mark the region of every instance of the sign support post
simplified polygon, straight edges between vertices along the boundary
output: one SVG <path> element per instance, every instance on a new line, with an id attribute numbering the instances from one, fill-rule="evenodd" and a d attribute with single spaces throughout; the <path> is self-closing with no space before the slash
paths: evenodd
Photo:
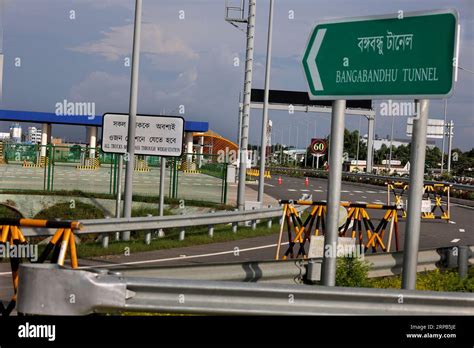
<path id="1" fill-rule="evenodd" d="M 127 161 L 125 179 L 124 206 L 124 217 L 129 218 L 131 217 L 132 205 L 133 183 L 134 162 L 135 148 L 136 119 L 137 109 L 138 87 L 139 66 L 140 48 L 141 20 L 142 4 L 142 0 L 136 0 L 133 46 L 132 62 L 131 81 L 129 112 L 128 133 L 127 153 L 128 157 Z M 122 238 L 125 242 L 130 240 L 130 231 L 122 233 Z"/>
<path id="2" fill-rule="evenodd" d="M 416 285 L 416 280 L 418 256 L 421 219 L 421 208 L 423 192 L 424 178 L 424 169 L 426 153 L 426 145 L 429 103 L 428 99 L 416 100 L 418 118 L 414 119 L 412 143 L 410 157 L 410 177 L 408 198 L 407 217 L 405 232 L 405 236 L 403 260 L 402 289 L 414 290 Z"/>
<path id="3" fill-rule="evenodd" d="M 339 222 L 340 201 L 342 174 L 342 160 L 344 137 L 344 121 L 346 104 L 346 100 L 334 100 L 332 108 L 331 135 L 329 152 L 330 150 L 329 164 L 331 171 L 328 181 L 327 208 L 327 228 L 325 233 L 323 266 L 322 271 L 322 281 L 324 286 L 335 286 L 336 272 L 336 256 Z"/>
<path id="4" fill-rule="evenodd" d="M 245 79 L 244 86 L 241 131 L 241 142 L 239 151 L 240 153 L 239 176 L 238 185 L 237 198 L 238 210 L 244 210 L 245 206 L 245 189 L 246 173 L 248 157 L 247 153 L 248 149 L 249 123 L 251 96 L 251 90 L 253 66 L 255 31 L 256 7 L 256 0 L 249 0 L 247 31 L 247 42 L 245 70 Z"/>
<path id="5" fill-rule="evenodd" d="M 262 122 L 261 144 L 260 155 L 260 165 L 258 191 L 258 196 L 257 200 L 263 204 L 264 196 L 264 190 L 265 170 L 267 138 L 268 114 L 268 104 L 270 84 L 271 57 L 272 51 L 272 41 L 274 2 L 273 0 L 270 0 L 268 32 L 267 45 L 267 49 L 265 77 L 265 85 L 264 100 Z"/>

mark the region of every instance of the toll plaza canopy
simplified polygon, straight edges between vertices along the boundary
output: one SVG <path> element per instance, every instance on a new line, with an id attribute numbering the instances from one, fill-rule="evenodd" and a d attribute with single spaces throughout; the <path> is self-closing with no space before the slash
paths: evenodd
<path id="1" fill-rule="evenodd" d="M 100 127 L 102 124 L 102 116 L 97 116 L 93 117 L 89 116 L 69 115 L 58 115 L 54 113 L 40 112 L 23 111 L 9 110 L 0 110 L 0 121 L 24 122 L 37 123 L 56 124 L 77 125 L 92 126 L 96 126 Z"/>
<path id="2" fill-rule="evenodd" d="M 58 115 L 54 113 L 25 111 L 9 110 L 0 110 L 0 121 L 24 122 L 35 123 L 57 124 L 72 125 L 94 126 L 98 127 L 102 127 L 102 115 L 98 115 L 93 117 L 81 115 Z M 209 122 L 185 121 L 185 132 L 206 132 L 209 128 Z"/>

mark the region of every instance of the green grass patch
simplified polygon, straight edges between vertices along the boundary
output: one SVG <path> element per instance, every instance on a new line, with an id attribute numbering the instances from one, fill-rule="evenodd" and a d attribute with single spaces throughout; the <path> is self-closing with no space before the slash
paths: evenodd
<path id="1" fill-rule="evenodd" d="M 214 227 L 214 237 L 209 237 L 207 227 L 190 227 L 185 230 L 185 240 L 179 241 L 179 229 L 165 230 L 166 237 L 153 239 L 148 246 L 145 242 L 145 236 L 144 232 L 134 232 L 130 241 L 113 241 L 112 236 L 108 248 L 103 248 L 100 243 L 82 243 L 77 246 L 78 256 L 81 258 L 85 258 L 110 255 L 123 255 L 126 250 L 132 253 L 183 247 L 238 240 L 255 237 L 276 234 L 279 230 L 278 219 L 275 219 L 271 229 L 267 228 L 266 222 L 257 225 L 257 229 L 253 230 L 249 227 L 238 226 L 238 233 L 232 233 L 230 225 L 222 225 Z"/>
<path id="2" fill-rule="evenodd" d="M 1 205 L 0 203 L 0 218 L 20 218 L 22 217 L 20 213 L 16 211 L 16 210 L 4 205 Z"/>
<path id="3" fill-rule="evenodd" d="M 52 206 L 41 211 L 34 216 L 34 219 L 38 219 L 53 220 L 57 219 L 64 220 L 70 220 L 93 219 L 101 219 L 105 218 L 104 213 L 98 208 L 93 205 L 85 203 L 79 202 L 74 202 L 74 204 L 67 202 L 65 203 L 59 203 Z"/>
<path id="4" fill-rule="evenodd" d="M 86 192 L 78 190 L 61 190 L 50 192 L 39 190 L 29 190 L 7 189 L 0 189 L 0 194 L 14 194 L 31 195 L 54 196 L 71 196 L 87 198 L 104 199 L 116 199 L 115 195 L 103 193 Z M 213 208 L 217 210 L 227 210 L 234 209 L 234 206 L 217 203 L 201 200 L 177 199 L 172 199 L 165 196 L 164 203 L 172 207 L 176 207 L 180 205 L 181 201 L 184 201 L 187 206 L 204 207 Z M 139 195 L 135 194 L 132 198 L 134 202 L 153 203 L 159 203 L 159 196 L 155 195 Z"/>
<path id="5" fill-rule="evenodd" d="M 368 274 L 370 270 L 370 266 L 367 261 L 360 260 L 352 258 L 341 258 L 337 260 L 336 281 L 336 286 L 355 287 L 364 287 L 390 289 L 401 289 L 401 276 L 395 276 L 379 278 L 368 278 Z M 421 272 L 417 274 L 416 290 L 440 291 L 455 292 L 474 292 L 474 269 L 472 266 L 469 270 L 468 276 L 464 278 L 460 278 L 456 270 L 441 270 L 437 269 L 433 271 Z"/>

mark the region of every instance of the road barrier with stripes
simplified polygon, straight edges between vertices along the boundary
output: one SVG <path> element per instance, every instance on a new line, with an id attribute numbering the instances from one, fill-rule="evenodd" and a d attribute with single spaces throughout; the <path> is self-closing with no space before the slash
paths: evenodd
<path id="1" fill-rule="evenodd" d="M 74 231 L 79 230 L 81 226 L 80 222 L 68 221 L 56 221 L 33 219 L 24 219 L 0 218 L 0 229 L 1 233 L 0 242 L 6 248 L 10 248 L 14 247 L 18 249 L 20 245 L 24 245 L 28 244 L 26 239 L 21 230 L 22 227 L 39 228 L 53 228 L 57 230 L 36 262 L 41 263 L 45 261 L 54 248 L 51 262 L 63 266 L 68 248 L 70 253 L 71 265 L 74 269 L 78 266 L 76 248 L 74 236 Z M 10 262 L 11 266 L 14 295 L 6 308 L 0 302 L 0 310 L 3 315 L 8 315 L 15 307 L 18 284 L 18 273 L 21 257 L 11 257 Z"/>
<path id="2" fill-rule="evenodd" d="M 359 246 L 364 247 L 366 252 L 369 248 L 375 253 L 379 247 L 381 251 L 385 252 L 390 250 L 392 238 L 395 240 L 395 249 L 399 251 L 399 238 L 397 210 L 395 205 L 372 204 L 368 204 L 345 202 L 341 202 L 341 207 L 348 208 L 347 219 L 339 230 L 339 237 L 345 237 L 351 228 L 350 237 L 358 242 Z M 327 203 L 322 201 L 288 200 L 281 200 L 280 202 L 283 206 L 283 216 L 277 243 L 276 255 L 276 259 L 298 258 L 299 257 L 307 258 L 307 254 L 305 246 L 306 242 L 310 243 L 311 235 L 317 236 L 324 235 L 325 231 L 326 207 Z M 371 220 L 367 211 L 371 209 L 385 211 L 384 215 L 376 228 Z M 287 250 L 280 257 L 280 252 L 282 245 L 283 232 L 285 225 L 287 230 L 289 244 Z M 295 205 L 302 206 L 311 206 L 311 211 L 303 222 L 300 213 L 296 210 Z M 383 238 L 387 228 L 390 225 L 387 247 L 383 242 Z M 295 255 L 294 248 L 298 245 L 298 250 Z"/>
<path id="3" fill-rule="evenodd" d="M 452 186 L 451 184 L 441 183 L 428 183 L 423 185 L 423 199 L 428 206 L 423 206 L 421 217 L 423 219 L 440 219 L 449 222 L 450 218 L 450 190 Z M 401 212 L 400 217 L 406 218 L 405 204 L 404 204 L 402 196 L 409 190 L 409 186 L 406 182 L 388 181 L 386 182 L 387 188 L 387 204 L 391 204 L 391 197 L 393 195 L 394 203 L 399 211 Z M 443 196 L 445 196 L 447 200 L 443 201 Z"/>
<path id="4" fill-rule="evenodd" d="M 78 165 L 77 164 L 76 169 L 83 170 L 98 170 L 100 167 L 100 163 L 99 158 L 85 158 L 84 163 L 83 165 Z"/>
<path id="5" fill-rule="evenodd" d="M 259 177 L 260 175 L 260 170 L 258 169 L 254 169 L 249 168 L 246 172 L 247 176 L 254 177 Z M 271 175 L 269 170 L 268 170 L 264 172 L 264 178 L 268 178 L 271 179 Z"/>
<path id="6" fill-rule="evenodd" d="M 149 172 L 150 170 L 150 169 L 146 161 L 138 159 L 138 160 L 135 161 L 135 166 L 134 171 L 139 172 Z"/>

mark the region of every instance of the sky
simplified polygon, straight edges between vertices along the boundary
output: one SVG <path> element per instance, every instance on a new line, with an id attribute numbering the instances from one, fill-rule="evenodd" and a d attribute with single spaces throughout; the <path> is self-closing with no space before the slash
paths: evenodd
<path id="1" fill-rule="evenodd" d="M 135 0 L 1 0 L 0 49 L 5 56 L 3 94 L 0 109 L 55 112 L 55 104 L 65 99 L 72 102 L 94 102 L 99 115 L 108 112 L 128 113 L 131 68 L 127 63 L 131 57 Z M 143 0 L 143 8 L 138 108 L 138 113 L 177 115 L 181 104 L 185 106 L 185 120 L 208 121 L 211 129 L 234 141 L 237 137 L 238 99 L 243 87 L 246 36 L 245 27 L 235 28 L 224 20 L 224 0 Z M 270 89 L 306 91 L 307 87 L 301 63 L 301 58 L 310 33 L 316 22 L 326 19 L 394 13 L 400 10 L 415 11 L 454 8 L 459 12 L 461 28 L 460 66 L 474 72 L 474 0 L 330 0 L 275 0 L 273 50 Z M 273 123 L 273 141 L 300 147 L 307 146 L 310 138 L 327 136 L 330 128 L 330 114 L 294 113 L 270 111 L 269 116 Z M 453 146 L 466 151 L 474 146 L 474 74 L 461 69 L 454 93 L 447 101 L 447 118 L 454 121 Z M 257 0 L 253 88 L 264 88 L 268 10 L 269 0 Z M 85 141 L 85 127 L 54 125 L 52 134 L 70 141 Z M 251 110 L 249 143 L 258 145 L 261 126 L 262 110 Z M 361 117 L 347 115 L 345 127 L 351 130 L 361 129 L 361 134 L 367 133 L 367 121 Z M 377 114 L 375 134 L 385 137 L 391 132 L 391 120 Z M 429 118 L 444 119 L 444 100 L 431 100 Z M 394 125 L 394 138 L 406 138 L 406 118 L 396 118 Z M 0 122 L 0 131 L 7 131 L 10 123 Z M 374 101 L 377 110 L 381 101 Z M 236 57 L 241 62 L 235 67 Z"/>

